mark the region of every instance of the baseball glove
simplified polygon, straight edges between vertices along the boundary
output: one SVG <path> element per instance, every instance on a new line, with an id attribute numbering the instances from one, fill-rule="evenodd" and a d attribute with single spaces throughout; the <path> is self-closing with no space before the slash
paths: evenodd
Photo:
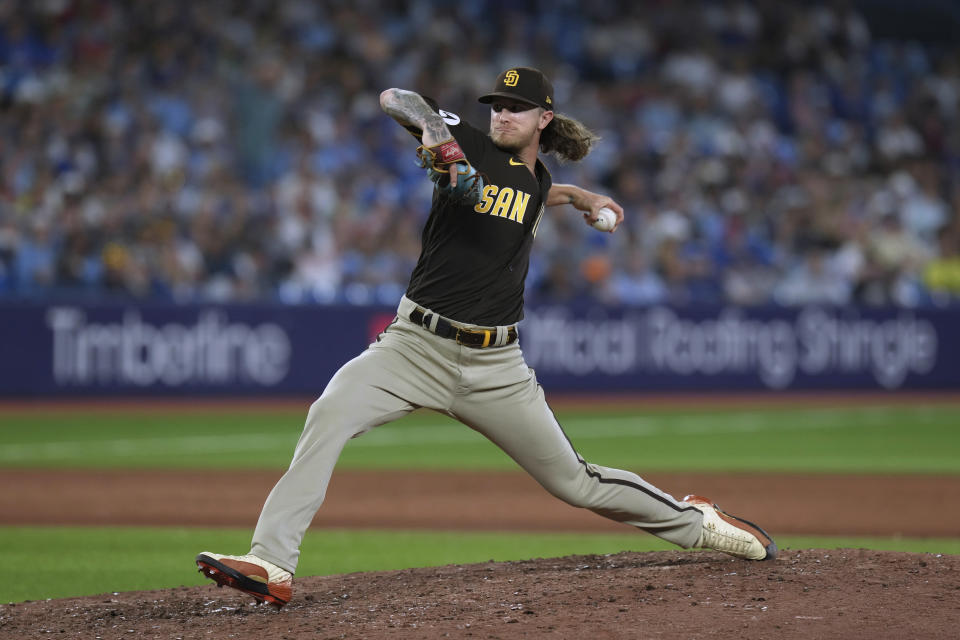
<path id="1" fill-rule="evenodd" d="M 437 189 L 441 194 L 464 204 L 475 204 L 479 201 L 484 185 L 483 178 L 468 161 L 456 140 L 452 138 L 447 141 L 430 147 L 420 146 L 417 150 L 417 164 L 422 168 L 426 169 L 429 179 L 435 183 Z M 457 181 L 455 186 L 451 186 L 449 167 L 456 164 L 457 170 Z"/>

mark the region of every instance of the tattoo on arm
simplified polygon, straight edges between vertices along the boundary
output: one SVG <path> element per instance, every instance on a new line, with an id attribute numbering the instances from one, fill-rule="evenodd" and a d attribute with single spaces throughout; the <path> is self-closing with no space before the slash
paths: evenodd
<path id="1" fill-rule="evenodd" d="M 409 91 L 395 89 L 389 91 L 389 97 L 381 100 L 381 105 L 386 113 L 402 124 L 410 124 L 420 127 L 428 137 L 438 142 L 446 140 L 452 137 L 443 119 L 427 105 L 420 95 Z"/>

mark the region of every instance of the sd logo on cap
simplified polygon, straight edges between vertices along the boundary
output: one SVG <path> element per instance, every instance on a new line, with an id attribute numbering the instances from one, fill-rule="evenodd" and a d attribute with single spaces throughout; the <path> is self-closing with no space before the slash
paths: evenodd
<path id="1" fill-rule="evenodd" d="M 553 95 L 553 88 L 551 83 L 542 72 L 536 69 L 527 67 L 516 67 L 503 72 L 498 76 L 493 93 L 481 96 L 478 100 L 482 103 L 491 103 L 497 98 L 508 98 L 532 104 L 550 111 L 554 110 Z"/>

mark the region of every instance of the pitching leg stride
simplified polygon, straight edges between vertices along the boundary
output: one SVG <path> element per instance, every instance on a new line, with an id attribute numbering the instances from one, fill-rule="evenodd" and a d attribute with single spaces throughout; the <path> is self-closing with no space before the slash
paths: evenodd
<path id="1" fill-rule="evenodd" d="M 279 609 L 289 602 L 292 596 L 292 574 L 267 561 L 252 555 L 234 556 L 202 552 L 195 558 L 200 573 L 217 583 L 219 587 L 227 586 L 253 596 L 258 602 L 266 602 Z"/>

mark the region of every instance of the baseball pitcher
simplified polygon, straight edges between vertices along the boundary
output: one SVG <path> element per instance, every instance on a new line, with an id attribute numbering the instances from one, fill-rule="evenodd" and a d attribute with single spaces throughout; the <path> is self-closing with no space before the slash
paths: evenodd
<path id="1" fill-rule="evenodd" d="M 393 321 L 362 354 L 342 366 L 310 409 L 289 469 L 273 489 L 263 506 L 248 555 L 232 556 L 203 551 L 195 560 L 203 575 L 281 608 L 289 601 L 302 538 L 322 502 L 337 459 L 348 440 L 423 406 L 448 415 L 489 438 L 553 495 L 570 504 L 651 533 L 684 548 L 709 548 L 750 560 L 774 559 L 777 549 L 771 537 L 755 525 L 725 513 L 707 499 L 691 495 L 679 501 L 630 472 L 589 463 L 578 454 L 549 407 L 533 370 L 523 361 L 517 324 L 523 317 L 524 284 L 536 232 L 546 208 L 572 204 L 591 225 L 604 207 L 617 213 L 612 233 L 623 220 L 623 208 L 610 198 L 569 184 L 555 184 L 538 155 L 547 152 L 575 162 L 588 154 L 597 137 L 576 120 L 557 113 L 553 87 L 543 72 L 521 66 L 500 73 L 493 92 L 478 98 L 490 106 L 489 130 L 480 130 L 456 114 L 411 91 L 390 88 L 380 95 L 381 108 L 418 139 L 417 161 L 435 185 L 430 214 L 423 230 L 421 254 Z"/>

